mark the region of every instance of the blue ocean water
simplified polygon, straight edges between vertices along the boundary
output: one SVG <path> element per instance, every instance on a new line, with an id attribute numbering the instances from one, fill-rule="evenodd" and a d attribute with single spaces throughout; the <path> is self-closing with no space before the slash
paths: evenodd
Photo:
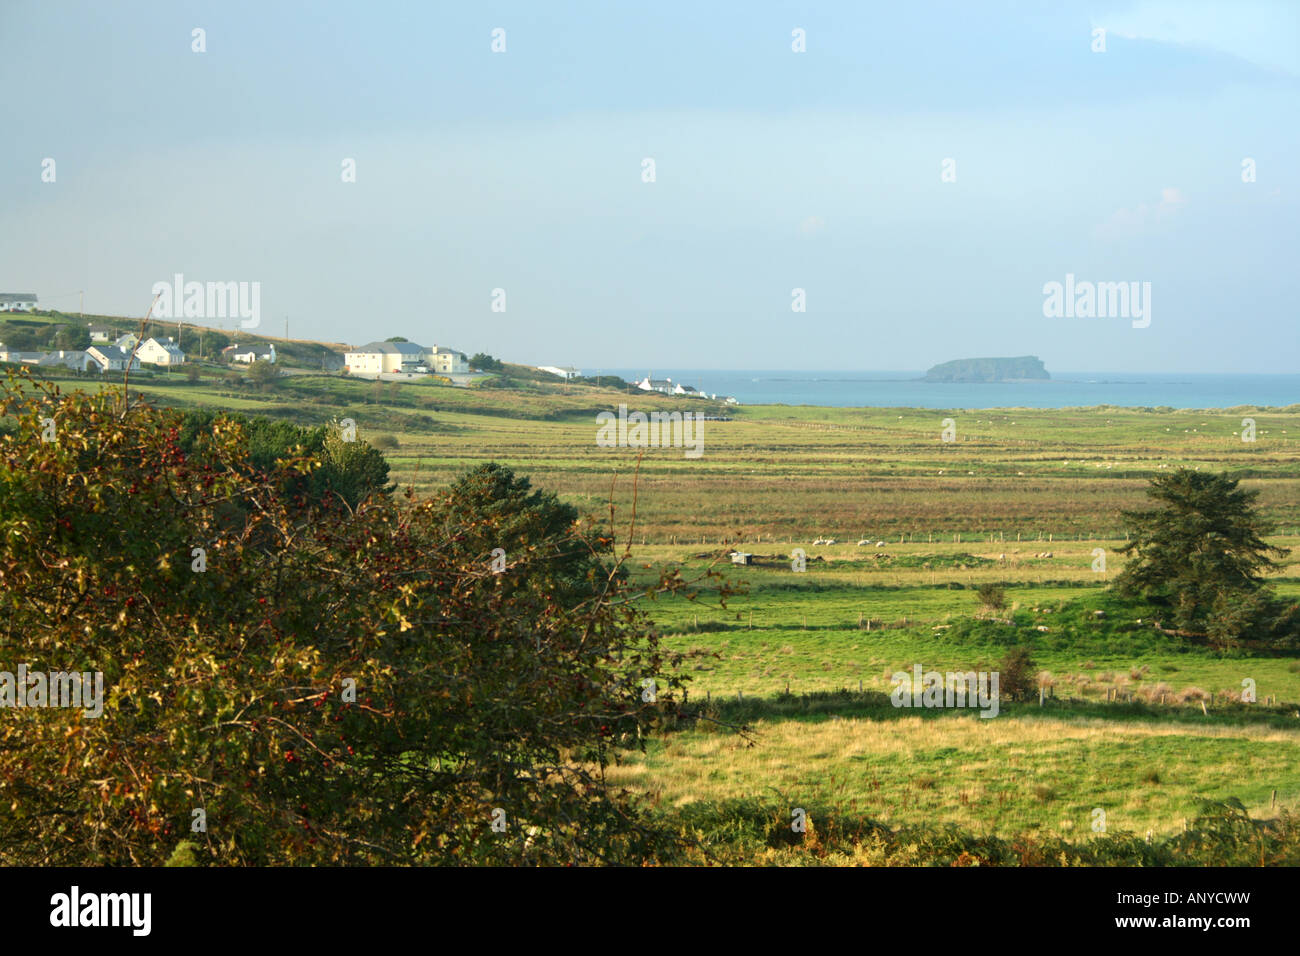
<path id="1" fill-rule="evenodd" d="M 958 384 L 917 382 L 924 372 L 880 372 L 672 369 L 655 368 L 654 376 L 697 387 L 706 393 L 731 396 L 743 404 L 950 408 L 983 408 L 1006 407 L 1053 408 L 1106 405 L 1131 407 L 1220 408 L 1242 405 L 1285 406 L 1300 403 L 1300 373 L 1287 375 L 1054 372 L 1051 381 L 1019 384 Z M 585 375 L 612 374 L 633 381 L 646 376 L 646 369 L 584 369 Z"/>

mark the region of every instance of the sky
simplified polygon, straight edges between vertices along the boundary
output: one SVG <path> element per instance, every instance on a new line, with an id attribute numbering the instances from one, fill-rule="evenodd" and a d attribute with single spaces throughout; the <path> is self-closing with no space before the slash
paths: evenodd
<path id="1" fill-rule="evenodd" d="M 1038 355 L 1050 370 L 1276 373 L 1300 372 L 1300 2 L 916 3 L 610 3 L 72 2 L 0 0 L 0 291 L 35 292 L 45 307 L 108 314 L 143 316 L 159 281 L 260 283 L 260 332 L 356 344 L 394 335 L 528 364 L 639 368 L 914 370 L 959 357 Z M 1150 318 L 1045 316 L 1046 283 L 1150 282 Z"/>

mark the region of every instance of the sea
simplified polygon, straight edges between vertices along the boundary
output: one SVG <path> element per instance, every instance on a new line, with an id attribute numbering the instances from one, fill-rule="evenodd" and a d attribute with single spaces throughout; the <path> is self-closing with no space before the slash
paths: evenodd
<path id="1" fill-rule="evenodd" d="M 1054 373 L 1050 381 L 1022 383 L 931 383 L 919 381 L 924 371 L 811 371 L 674 369 L 655 368 L 652 375 L 692 386 L 712 395 L 733 397 L 741 404 L 817 405 L 839 407 L 1005 408 L 1057 408 L 1101 406 L 1207 409 L 1241 406 L 1288 406 L 1300 403 L 1300 374 L 1201 374 L 1068 372 Z M 584 369 L 584 375 L 617 375 L 629 381 L 641 380 L 647 373 L 644 369 Z"/>

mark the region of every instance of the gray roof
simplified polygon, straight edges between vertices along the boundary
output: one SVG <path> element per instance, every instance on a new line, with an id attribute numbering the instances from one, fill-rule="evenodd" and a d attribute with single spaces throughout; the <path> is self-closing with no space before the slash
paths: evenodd
<path id="1" fill-rule="evenodd" d="M 176 343 L 164 338 L 154 337 L 141 344 L 147 344 L 147 342 L 152 341 L 169 353 L 182 354 L 180 347 Z"/>
<path id="2" fill-rule="evenodd" d="M 99 361 L 100 359 L 109 360 L 139 362 L 139 357 L 130 350 L 126 350 L 110 345 L 93 345 L 86 349 L 86 354 Z"/>
<path id="3" fill-rule="evenodd" d="M 424 347 L 412 342 L 373 342 L 352 350 L 359 353 L 372 353 L 377 352 L 387 354 L 395 354 L 417 358 L 421 357 L 425 351 Z"/>
<path id="4" fill-rule="evenodd" d="M 9 301 L 37 301 L 37 297 L 35 294 L 21 293 L 0 293 L 0 300 Z"/>

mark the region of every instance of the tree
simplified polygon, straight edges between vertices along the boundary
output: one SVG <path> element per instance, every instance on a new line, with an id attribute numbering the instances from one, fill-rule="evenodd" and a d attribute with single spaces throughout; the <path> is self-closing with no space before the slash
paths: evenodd
<path id="1" fill-rule="evenodd" d="M 579 513 L 575 508 L 560 501 L 554 494 L 532 490 L 528 479 L 497 463 L 487 463 L 462 476 L 432 505 L 453 553 L 463 559 L 487 560 L 496 547 L 504 551 L 507 563 L 527 557 L 536 574 L 544 573 L 548 584 L 566 599 L 577 601 L 593 598 L 593 576 L 600 565 L 599 554 L 607 550 L 608 540 L 595 551 L 584 541 L 571 539 L 570 532 L 579 522 Z M 493 583 L 493 587 L 508 588 L 519 583 L 511 576 Z"/>
<path id="2" fill-rule="evenodd" d="M 470 368 L 482 371 L 501 371 L 504 366 L 502 362 L 484 353 L 477 353 L 470 358 L 468 363 Z"/>
<path id="3" fill-rule="evenodd" d="M 1260 623 L 1269 601 L 1261 602 L 1257 596 L 1264 588 L 1264 573 L 1281 567 L 1273 558 L 1286 556 L 1288 550 L 1269 545 L 1263 538 L 1272 529 L 1254 508 L 1258 492 L 1239 489 L 1236 478 L 1182 468 L 1153 478 L 1147 493 L 1160 507 L 1147 511 L 1124 512 L 1132 539 L 1119 550 L 1132 556 L 1115 583 L 1120 593 L 1143 598 L 1171 609 L 1176 626 L 1205 636 L 1212 629 L 1222 637 L 1225 627 L 1239 634 Z M 1243 617 L 1242 608 L 1254 609 Z"/>
<path id="4" fill-rule="evenodd" d="M 41 344 L 34 333 L 10 326 L 3 330 L 0 339 L 8 349 L 18 351 L 28 351 L 37 349 Z"/>
<path id="5" fill-rule="evenodd" d="M 393 336 L 388 338 L 383 341 L 390 342 L 406 342 L 410 340 L 402 336 Z"/>
<path id="6" fill-rule="evenodd" d="M 201 376 L 201 369 L 196 365 L 187 363 L 185 370 L 185 375 L 188 382 L 192 384 L 196 384 L 200 382 Z"/>
<path id="7" fill-rule="evenodd" d="M 28 661 L 30 670 L 101 672 L 106 688 L 100 717 L 67 706 L 9 709 L 0 725 L 0 864 L 155 865 L 189 856 L 201 863 L 270 865 L 637 862 L 665 857 L 673 843 L 602 775 L 615 753 L 674 716 L 678 679 L 618 572 L 608 535 L 500 468 L 469 480 L 442 502 L 373 496 L 352 512 L 330 499 L 300 509 L 284 491 L 286 473 L 310 474 L 319 460 L 281 461 L 270 474 L 252 467 L 242 425 L 221 416 L 183 448 L 179 414 L 138 402 L 126 411 L 120 390 L 63 394 L 50 385 L 14 376 L 5 392 L 17 405 L 18 433 L 0 437 L 0 660 Z M 502 541 L 508 564 L 500 574 L 474 542 Z M 498 490 L 532 509 L 518 521 L 492 497 Z M 43 417 L 59 423 L 56 442 L 42 442 Z M 223 511 L 233 500 L 246 504 L 235 522 Z M 557 583 L 576 574 L 584 586 L 572 592 Z M 206 830 L 194 830 L 195 809 L 205 811 Z"/>
<path id="8" fill-rule="evenodd" d="M 81 327 L 66 327 L 56 332 L 53 342 L 53 349 L 70 350 L 83 350 L 89 347 L 91 343 L 88 329 Z"/>
<path id="9" fill-rule="evenodd" d="M 251 468 L 267 474 L 277 473 L 277 462 L 311 459 L 315 466 L 302 473 L 291 468 L 279 470 L 283 491 L 290 499 L 319 504 L 327 499 L 340 499 L 353 509 L 372 494 L 390 494 L 394 488 L 388 484 L 389 467 L 383 455 L 365 442 L 326 441 L 335 430 L 323 426 L 305 428 L 287 421 L 198 409 L 182 413 L 178 440 L 183 452 L 192 453 L 203 437 L 214 430 L 238 425 L 241 430 Z"/>
<path id="10" fill-rule="evenodd" d="M 248 371 L 248 377 L 251 382 L 264 388 L 269 387 L 277 383 L 279 376 L 279 371 L 275 365 L 265 360 L 259 359 L 250 364 Z"/>

